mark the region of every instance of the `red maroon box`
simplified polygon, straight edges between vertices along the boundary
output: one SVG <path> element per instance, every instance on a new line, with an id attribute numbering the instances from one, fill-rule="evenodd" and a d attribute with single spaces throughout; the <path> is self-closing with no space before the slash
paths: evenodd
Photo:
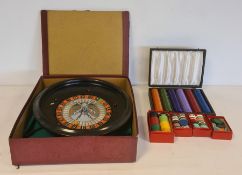
<path id="1" fill-rule="evenodd" d="M 184 114 L 187 120 L 188 120 L 188 124 L 189 128 L 177 128 L 173 125 L 173 121 L 172 123 L 173 129 L 175 136 L 180 137 L 192 137 L 193 135 L 193 131 L 192 126 L 188 117 L 187 114 Z M 170 113 L 169 115 L 171 119 L 172 122 L 172 115 L 179 115 L 182 113 Z"/>
<path id="2" fill-rule="evenodd" d="M 206 115 L 202 114 L 194 114 L 195 115 L 202 115 L 206 124 L 208 128 L 198 128 L 194 127 L 192 122 L 190 118 L 189 119 L 192 126 L 193 132 L 193 136 L 200 137 L 211 137 L 212 131 L 212 129 L 209 121 Z M 189 114 L 188 115 L 188 116 L 191 115 L 193 114 Z"/>
<path id="3" fill-rule="evenodd" d="M 158 112 L 156 111 L 149 111 L 147 114 L 148 129 L 149 133 L 149 138 L 150 142 L 165 143 L 174 143 L 174 132 L 172 128 L 171 122 L 169 117 L 168 116 L 169 123 L 171 130 L 171 132 L 154 131 L 151 130 L 150 121 L 150 113 L 153 112 Z M 163 113 L 163 114 L 167 114 L 168 115 L 167 113 Z"/>
<path id="4" fill-rule="evenodd" d="M 226 117 L 220 116 L 208 116 L 208 118 L 211 124 L 213 131 L 212 129 L 212 133 L 211 137 L 214 139 L 229 140 L 233 139 L 232 138 L 233 132 L 231 128 L 225 118 Z M 222 119 L 225 124 L 225 127 L 228 129 L 225 131 L 223 131 L 215 130 L 216 125 L 215 127 L 214 127 L 211 120 L 213 119 Z"/>
<path id="5" fill-rule="evenodd" d="M 81 163 L 99 163 L 132 162 L 136 160 L 138 132 L 137 119 L 135 104 L 132 87 L 128 76 L 129 64 L 129 12 L 125 11 L 108 12 L 82 11 L 41 11 L 42 37 L 43 73 L 19 115 L 12 129 L 9 139 L 11 157 L 13 165 L 46 164 Z M 35 97 L 45 88 L 50 86 L 55 83 L 65 80 L 79 77 L 91 77 L 107 81 L 119 87 L 126 92 L 133 102 L 132 127 L 132 133 L 127 136 L 86 136 L 35 138 L 25 138 L 23 135 L 25 124 L 32 112 L 32 104 Z"/>

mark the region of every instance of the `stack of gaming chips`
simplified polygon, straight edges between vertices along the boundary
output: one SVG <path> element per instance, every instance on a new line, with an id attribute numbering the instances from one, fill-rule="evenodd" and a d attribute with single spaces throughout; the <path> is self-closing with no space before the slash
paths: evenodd
<path id="1" fill-rule="evenodd" d="M 225 121 L 224 123 L 223 119 L 217 118 L 213 118 L 209 120 L 211 121 L 211 122 L 214 129 L 214 130 L 219 131 L 227 131 L 228 129 L 226 126 Z"/>
<path id="2" fill-rule="evenodd" d="M 182 112 L 183 111 L 178 99 L 174 89 L 168 89 L 167 92 L 170 98 L 172 106 L 174 110 L 174 111 L 178 112 Z"/>
<path id="3" fill-rule="evenodd" d="M 204 95 L 203 95 L 201 90 L 199 89 L 194 89 L 193 92 L 194 92 L 194 96 L 195 96 L 200 107 L 204 113 L 211 113 L 211 110 L 208 104 L 207 103 L 206 99 L 204 97 Z"/>
<path id="4" fill-rule="evenodd" d="M 168 118 L 169 117 L 165 114 L 160 114 L 159 118 L 161 131 L 166 132 L 171 132 L 170 124 Z"/>
<path id="5" fill-rule="evenodd" d="M 207 124 L 206 123 L 203 115 L 199 114 L 190 114 L 189 116 L 190 120 L 193 125 L 194 128 L 208 128 Z"/>
<path id="6" fill-rule="evenodd" d="M 189 128 L 188 121 L 185 116 L 185 114 L 177 114 L 179 115 L 173 114 L 171 118 L 172 119 L 172 123 L 174 128 Z"/>
<path id="7" fill-rule="evenodd" d="M 151 93 L 153 102 L 153 106 L 154 110 L 159 111 L 163 111 L 163 108 L 159 94 L 158 89 L 154 88 L 152 90 L 151 88 Z"/>
<path id="8" fill-rule="evenodd" d="M 192 112 L 192 110 L 186 96 L 185 95 L 183 89 L 176 89 L 176 94 L 178 99 L 183 111 L 186 112 Z"/>
<path id="9" fill-rule="evenodd" d="M 161 88 L 162 89 L 159 89 L 161 100 L 164 107 L 164 110 L 167 111 L 172 111 L 173 110 L 171 104 L 167 93 L 165 89 Z"/>
<path id="10" fill-rule="evenodd" d="M 167 132 L 171 132 L 170 124 L 168 118 L 169 117 L 165 114 L 158 114 L 155 112 L 151 112 L 150 115 L 149 119 L 150 127 L 151 131 L 158 131 Z"/>
<path id="11" fill-rule="evenodd" d="M 152 131 L 160 131 L 160 124 L 159 119 L 156 112 L 151 112 L 150 115 L 150 120 L 149 118 L 150 122 L 149 120 L 150 124 L 150 127 Z"/>
<path id="12" fill-rule="evenodd" d="M 191 89 L 184 89 L 184 94 L 185 92 L 188 101 L 191 107 L 193 112 L 198 113 L 202 112 L 201 111 L 201 109 L 193 93 Z"/>

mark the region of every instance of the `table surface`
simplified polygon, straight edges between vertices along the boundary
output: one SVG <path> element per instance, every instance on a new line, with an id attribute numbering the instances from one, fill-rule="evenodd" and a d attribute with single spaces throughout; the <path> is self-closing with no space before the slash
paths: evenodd
<path id="1" fill-rule="evenodd" d="M 167 175 L 172 174 L 176 175 L 179 174 L 203 174 L 216 174 L 221 175 L 233 173 L 239 174 L 242 173 L 242 126 L 242 113 L 240 109 L 242 106 L 242 86 L 208 86 L 202 87 L 217 114 L 225 116 L 234 133 L 232 141 L 215 140 L 208 138 L 188 137 L 190 138 L 175 137 L 175 144 L 167 143 L 150 143 L 148 139 L 148 132 L 146 120 L 146 114 L 149 109 L 148 86 L 134 86 L 134 92 L 138 117 L 139 131 L 137 159 L 136 163 L 90 164 L 76 164 L 54 165 L 28 166 L 22 166 L 18 169 L 11 165 L 11 161 L 8 141 L 8 137 L 12 127 L 16 119 L 33 88 L 34 87 L 33 86 L 0 86 L 0 105 L 1 111 L 0 116 L 1 120 L 0 125 L 0 174 L 66 174 L 70 175 L 75 174 L 106 174 L 131 174 L 136 175 L 149 174 L 163 174 Z"/>

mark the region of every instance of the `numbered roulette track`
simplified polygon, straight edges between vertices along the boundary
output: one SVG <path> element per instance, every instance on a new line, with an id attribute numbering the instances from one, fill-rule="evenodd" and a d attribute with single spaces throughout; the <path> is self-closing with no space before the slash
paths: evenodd
<path id="1" fill-rule="evenodd" d="M 34 116 L 41 125 L 41 126 L 49 131 L 58 135 L 66 136 L 89 135 L 116 135 L 120 130 L 129 128 L 132 118 L 132 102 L 129 96 L 120 88 L 108 82 L 102 80 L 86 78 L 81 78 L 79 79 L 73 79 L 60 82 L 53 85 L 41 91 L 35 99 L 33 105 L 33 110 Z"/>

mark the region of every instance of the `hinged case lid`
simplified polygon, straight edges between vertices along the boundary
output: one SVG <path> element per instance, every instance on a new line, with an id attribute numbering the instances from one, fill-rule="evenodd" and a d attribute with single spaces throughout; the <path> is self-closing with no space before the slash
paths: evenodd
<path id="1" fill-rule="evenodd" d="M 129 68 L 128 64 L 129 54 L 129 12 L 125 11 L 111 11 L 107 12 L 101 11 L 52 11 L 41 10 L 42 36 L 43 67 L 43 74 L 48 76 L 49 75 L 119 75 L 128 76 L 128 72 Z"/>
<path id="2" fill-rule="evenodd" d="M 204 70 L 206 53 L 206 49 L 175 49 L 151 48 L 150 51 L 149 75 L 149 86 L 154 87 L 191 87 L 195 88 L 202 87 Z"/>

